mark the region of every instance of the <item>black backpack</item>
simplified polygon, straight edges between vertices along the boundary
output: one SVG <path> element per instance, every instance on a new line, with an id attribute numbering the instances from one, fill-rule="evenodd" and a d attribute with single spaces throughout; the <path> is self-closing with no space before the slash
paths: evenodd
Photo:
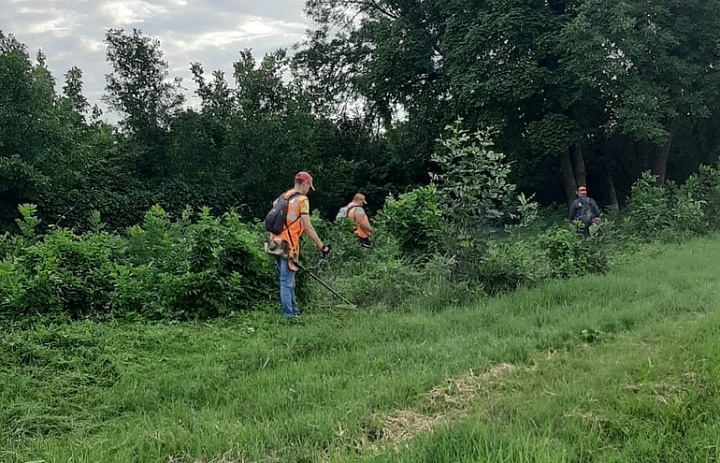
<path id="1" fill-rule="evenodd" d="M 267 215 L 265 219 L 265 229 L 272 234 L 278 235 L 287 227 L 287 205 L 294 197 L 302 194 L 298 192 L 295 192 L 285 199 L 285 194 L 283 194 L 276 200 L 274 205 L 270 212 Z"/>

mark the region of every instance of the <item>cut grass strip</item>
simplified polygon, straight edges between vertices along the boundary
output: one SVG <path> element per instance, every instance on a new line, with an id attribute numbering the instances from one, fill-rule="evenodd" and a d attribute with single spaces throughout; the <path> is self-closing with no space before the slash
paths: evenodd
<path id="1" fill-rule="evenodd" d="M 532 368 L 507 370 L 505 374 L 491 378 L 476 377 L 471 381 L 465 380 L 464 404 L 460 408 L 455 401 L 426 403 L 429 409 L 421 412 L 435 417 L 436 427 L 421 429 L 401 441 L 395 441 L 392 434 L 383 439 L 383 445 L 369 446 L 366 458 L 341 454 L 333 461 L 400 462 L 430 462 L 445 461 L 475 463 L 488 461 L 519 462 L 590 461 L 626 462 L 689 461 L 719 461 L 720 451 L 720 312 L 681 321 L 664 320 L 643 328 L 637 332 L 620 335 L 611 343 L 540 357 Z M 418 413 L 407 410 L 394 415 Z"/>

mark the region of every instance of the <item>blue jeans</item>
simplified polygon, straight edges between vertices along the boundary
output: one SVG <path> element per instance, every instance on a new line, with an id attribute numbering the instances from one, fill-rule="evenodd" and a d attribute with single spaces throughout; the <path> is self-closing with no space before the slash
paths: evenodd
<path id="1" fill-rule="evenodd" d="M 289 269 L 287 261 L 276 257 L 275 260 L 275 264 L 279 274 L 280 298 L 283 316 L 290 317 L 299 315 L 299 313 L 295 298 L 294 290 L 295 278 L 295 272 Z"/>

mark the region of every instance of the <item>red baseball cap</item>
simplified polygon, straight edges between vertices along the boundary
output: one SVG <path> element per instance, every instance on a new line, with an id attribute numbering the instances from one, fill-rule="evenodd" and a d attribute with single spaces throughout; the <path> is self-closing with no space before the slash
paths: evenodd
<path id="1" fill-rule="evenodd" d="M 304 171 L 303 171 L 296 173 L 295 180 L 300 180 L 309 183 L 312 190 L 314 191 L 315 189 L 313 185 L 313 180 L 312 176 L 308 173 Z"/>

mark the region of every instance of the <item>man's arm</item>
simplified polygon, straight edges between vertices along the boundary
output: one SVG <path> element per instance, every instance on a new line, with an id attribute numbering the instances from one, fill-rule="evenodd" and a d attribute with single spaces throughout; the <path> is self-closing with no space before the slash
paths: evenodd
<path id="1" fill-rule="evenodd" d="M 599 208 L 597 204 L 594 200 L 591 200 L 591 205 L 593 213 L 594 214 L 596 218 L 600 216 L 600 212 Z"/>
<path id="2" fill-rule="evenodd" d="M 357 207 L 354 213 L 354 218 L 357 225 L 364 231 L 369 234 L 373 234 L 373 229 L 370 225 L 366 214 L 363 208 Z"/>
<path id="3" fill-rule="evenodd" d="M 363 216 L 360 220 L 359 227 L 369 234 L 372 234 L 374 231 L 370 224 L 368 219 L 367 216 Z"/>
<path id="4" fill-rule="evenodd" d="M 575 208 L 577 201 L 578 200 L 574 200 L 570 207 L 569 215 L 569 219 L 570 221 L 574 221 L 575 219 Z"/>
<path id="5" fill-rule="evenodd" d="M 313 241 L 318 250 L 323 250 L 324 246 L 322 242 L 318 236 L 311 222 L 309 214 L 301 214 L 301 221 L 303 226 L 303 230 L 306 235 Z"/>
<path id="6" fill-rule="evenodd" d="M 323 250 L 324 246 L 322 242 L 315 231 L 310 219 L 310 210 L 309 201 L 306 196 L 300 199 L 301 202 L 299 206 L 300 211 L 300 219 L 303 227 L 303 231 L 313 242 L 319 250 Z"/>

